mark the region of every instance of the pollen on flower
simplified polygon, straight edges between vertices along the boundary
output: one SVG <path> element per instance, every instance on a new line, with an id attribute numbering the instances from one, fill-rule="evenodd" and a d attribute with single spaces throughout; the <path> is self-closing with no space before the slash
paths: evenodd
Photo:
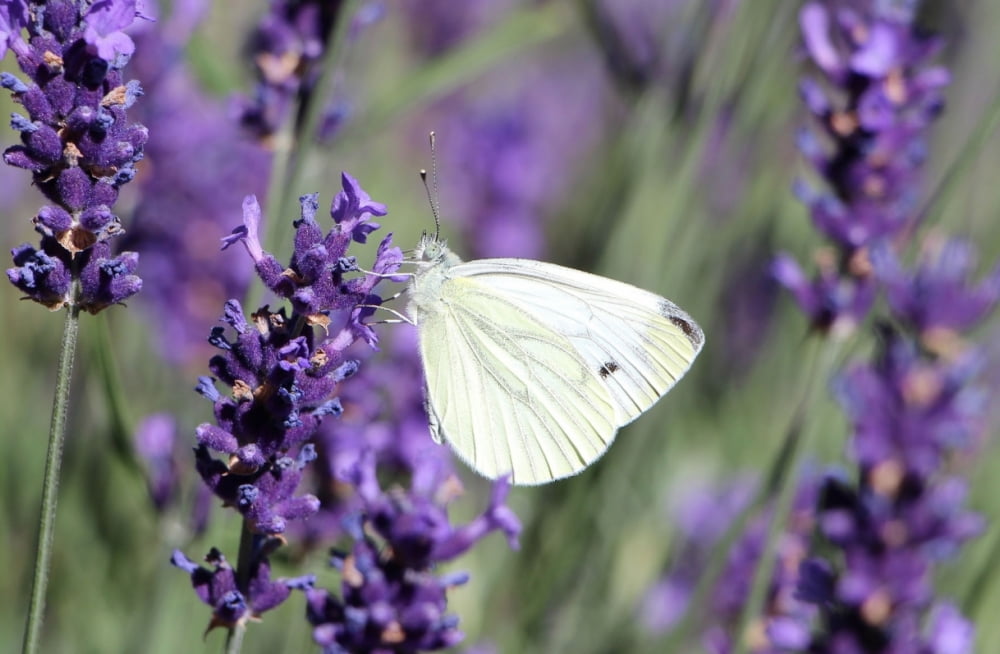
<path id="1" fill-rule="evenodd" d="M 906 472 L 903 464 L 897 459 L 888 459 L 875 465 L 868 473 L 868 481 L 873 491 L 887 498 L 894 498 L 898 493 L 903 481 Z"/>
<path id="2" fill-rule="evenodd" d="M 864 620 L 869 624 L 875 626 L 880 626 L 884 625 L 892 614 L 892 598 L 887 590 L 880 588 L 874 592 L 861 604 L 860 613 Z"/>

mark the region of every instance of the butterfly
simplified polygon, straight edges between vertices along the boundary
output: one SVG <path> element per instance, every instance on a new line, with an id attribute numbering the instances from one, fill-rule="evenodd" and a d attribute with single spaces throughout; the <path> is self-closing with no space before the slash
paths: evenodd
<path id="1" fill-rule="evenodd" d="M 704 345 L 704 333 L 691 317 L 669 300 L 631 285 L 600 276 L 541 261 L 512 258 L 483 259 L 464 262 L 435 235 L 424 235 L 415 251 L 415 270 L 408 286 L 410 322 L 416 325 L 424 372 L 429 423 L 434 440 L 448 442 L 458 456 L 480 474 L 495 479 L 509 473 L 512 484 L 537 485 L 576 474 L 598 459 L 609 447 L 619 429 L 649 409 L 683 377 Z"/>

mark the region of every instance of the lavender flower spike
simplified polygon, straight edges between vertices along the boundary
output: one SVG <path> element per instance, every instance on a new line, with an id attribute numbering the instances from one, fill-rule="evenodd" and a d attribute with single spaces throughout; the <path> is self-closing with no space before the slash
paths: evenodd
<path id="1" fill-rule="evenodd" d="M 430 496 L 397 488 L 384 492 L 375 476 L 375 455 L 370 451 L 362 455 L 352 473 L 353 483 L 362 499 L 362 506 L 356 515 L 345 519 L 345 526 L 355 542 L 350 552 L 334 552 L 331 564 L 341 572 L 342 579 L 340 596 L 323 589 L 307 589 L 307 619 L 314 625 L 313 638 L 328 653 L 374 654 L 390 651 L 411 652 L 439 650 L 454 646 L 462 640 L 457 617 L 447 614 L 447 589 L 468 582 L 468 574 L 458 573 L 438 577 L 433 574 L 434 567 L 461 554 L 492 530 L 502 530 L 515 547 L 521 525 L 503 502 L 510 487 L 506 479 L 496 482 L 489 509 L 468 526 L 456 529 L 450 525 L 441 498 L 448 498 L 454 482 L 451 476 L 441 478 Z M 385 541 L 381 548 L 375 538 Z"/>
<path id="2" fill-rule="evenodd" d="M 138 258 L 132 252 L 113 257 L 105 241 L 123 232 L 119 219 L 111 211 L 120 188 L 135 176 L 135 165 L 142 157 L 148 134 L 143 126 L 128 122 L 126 111 L 142 92 L 137 82 L 123 81 L 121 71 L 129 57 L 131 40 L 121 32 L 136 16 L 134 0 L 103 0 L 93 3 L 74 0 L 27 3 L 29 41 L 25 44 L 13 33 L 6 42 L 14 46 L 19 66 L 33 80 L 30 85 L 9 74 L 0 80 L 29 115 L 14 114 L 10 125 L 21 134 L 21 144 L 8 147 L 3 156 L 7 164 L 32 171 L 34 183 L 52 204 L 41 208 L 34 218 L 35 229 L 42 237 L 40 248 L 22 245 L 14 250 L 16 268 L 7 270 L 8 279 L 30 298 L 55 310 L 70 303 L 94 313 L 131 296 L 141 288 L 141 281 L 134 274 Z M 11 29 L 24 18 L 19 2 L 7 5 L 3 18 Z M 70 297 L 69 279 L 76 276 L 81 282 L 79 297 Z"/>
<path id="3" fill-rule="evenodd" d="M 381 303 L 373 288 L 398 268 L 403 257 L 397 248 L 390 247 L 391 235 L 382 240 L 372 267 L 375 274 L 360 273 L 346 250 L 353 241 L 360 241 L 378 226 L 368 218 L 387 213 L 384 205 L 373 202 L 354 179 L 344 173 L 344 191 L 334 199 L 331 212 L 335 222 L 325 236 L 315 218 L 318 207 L 316 194 L 301 197 L 302 215 L 296 222 L 295 252 L 287 268 L 265 250 L 259 240 L 260 207 L 252 196 L 244 200 L 244 224 L 224 240 L 223 248 L 241 240 L 261 278 L 272 291 L 291 302 L 291 314 L 284 307 L 275 312 L 264 306 L 248 316 L 235 298 L 225 304 L 220 323 L 209 335 L 209 343 L 220 351 L 208 363 L 214 377 L 203 377 L 195 389 L 214 406 L 215 423 L 200 424 L 196 431 L 195 465 L 206 486 L 227 506 L 236 509 L 244 519 L 245 546 L 235 572 L 218 556 L 212 556 L 215 572 L 202 570 L 177 554 L 173 562 L 190 573 L 200 597 L 213 607 L 213 625 L 233 627 L 281 603 L 288 596 L 288 587 L 268 581 L 268 555 L 283 543 L 290 524 L 311 518 L 320 509 L 320 500 L 312 494 L 299 492 L 300 483 L 317 454 L 313 440 L 324 419 L 339 417 L 344 409 L 336 392 L 360 368 L 357 361 L 347 356 L 347 349 L 361 339 L 373 344 L 374 336 L 355 305 Z M 498 507 L 496 521 L 512 519 Z M 312 587 L 303 581 L 299 589 Z M 216 384 L 227 388 L 221 393 Z"/>
<path id="4" fill-rule="evenodd" d="M 914 226 L 925 153 L 925 133 L 943 105 L 940 89 L 950 81 L 947 70 L 924 63 L 938 49 L 938 41 L 921 35 L 913 25 L 908 3 L 873 3 L 877 8 L 855 10 L 839 3 L 813 0 L 800 11 L 800 25 L 806 49 L 824 79 L 803 79 L 800 89 L 804 103 L 817 120 L 823 137 L 804 131 L 799 138 L 799 148 L 825 181 L 826 189 L 819 190 L 799 181 L 795 192 L 809 210 L 815 227 L 831 242 L 834 252 L 816 280 L 810 280 L 788 256 L 775 265 L 776 279 L 790 289 L 816 328 L 850 332 L 867 314 L 874 300 L 870 247 L 878 241 L 890 242 Z"/>

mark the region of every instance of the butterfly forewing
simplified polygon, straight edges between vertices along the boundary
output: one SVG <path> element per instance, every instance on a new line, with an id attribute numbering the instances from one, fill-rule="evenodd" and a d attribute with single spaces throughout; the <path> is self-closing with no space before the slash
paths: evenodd
<path id="1" fill-rule="evenodd" d="M 514 484 L 536 484 L 575 474 L 601 455 L 608 447 L 617 429 L 616 400 L 576 344 L 524 309 L 519 298 L 510 298 L 504 289 L 496 289 L 489 282 L 457 274 L 444 281 L 435 302 L 422 304 L 419 315 L 420 347 L 427 379 L 428 401 L 440 436 L 449 441 L 459 455 L 480 473 L 492 478 L 511 472 Z"/>
<path id="2" fill-rule="evenodd" d="M 703 345 L 704 337 L 696 323 L 674 304 L 655 294 L 621 282 L 549 263 L 518 259 L 488 259 L 459 264 L 451 269 L 452 274 L 476 281 L 491 291 L 490 297 L 505 299 L 569 341 L 597 379 L 609 390 L 614 406 L 616 427 L 627 424 L 644 412 L 670 389 L 686 372 Z"/>

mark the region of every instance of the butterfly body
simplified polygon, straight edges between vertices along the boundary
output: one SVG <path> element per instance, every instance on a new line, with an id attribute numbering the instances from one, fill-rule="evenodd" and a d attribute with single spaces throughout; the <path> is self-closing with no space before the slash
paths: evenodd
<path id="1" fill-rule="evenodd" d="M 425 236 L 417 249 L 417 270 L 410 285 L 410 317 L 418 328 L 420 353 L 424 368 L 430 426 L 435 439 L 447 441 L 461 458 L 482 475 L 493 478 L 510 473 L 514 484 L 539 484 L 575 474 L 605 453 L 620 427 L 628 424 L 663 396 L 688 369 L 705 340 L 699 327 L 686 313 L 664 298 L 631 285 L 549 263 L 524 259 L 487 259 L 464 262 L 433 237 Z"/>

